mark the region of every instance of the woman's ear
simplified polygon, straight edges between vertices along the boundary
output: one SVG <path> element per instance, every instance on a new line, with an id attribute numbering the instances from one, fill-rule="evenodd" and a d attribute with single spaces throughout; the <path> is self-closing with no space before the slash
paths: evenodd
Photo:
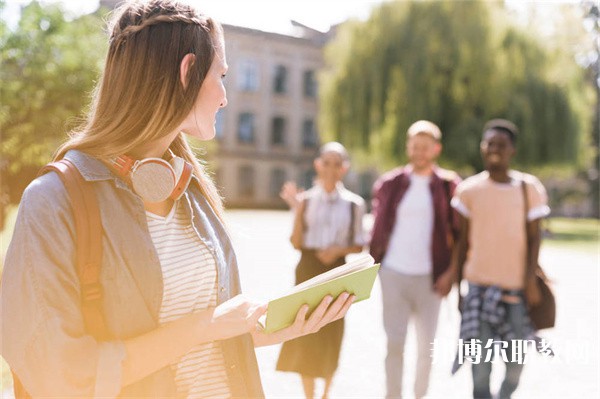
<path id="1" fill-rule="evenodd" d="M 195 55 L 191 53 L 189 53 L 185 55 L 180 64 L 180 80 L 182 84 L 184 89 L 187 88 L 188 76 L 189 69 L 190 69 L 195 62 Z"/>

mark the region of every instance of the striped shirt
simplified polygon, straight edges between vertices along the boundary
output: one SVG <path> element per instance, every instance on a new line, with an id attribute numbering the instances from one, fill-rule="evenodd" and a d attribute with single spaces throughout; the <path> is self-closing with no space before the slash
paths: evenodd
<path id="1" fill-rule="evenodd" d="M 363 229 L 363 219 L 366 209 L 364 199 L 348 190 L 340 181 L 333 192 L 328 193 L 318 184 L 303 193 L 303 197 L 307 202 L 304 218 L 306 229 L 303 238 L 303 247 L 311 249 L 323 249 L 333 245 L 346 247 L 351 245 L 363 246 L 367 244 L 368 240 Z M 354 211 L 354 216 L 351 215 L 353 202 L 355 204 Z M 354 238 L 353 243 L 349 243 L 352 234 Z M 351 226 L 354 217 L 353 226 Z"/>
<path id="2" fill-rule="evenodd" d="M 146 211 L 149 230 L 160 261 L 163 278 L 163 297 L 158 320 L 163 324 L 177 319 L 192 312 L 216 306 L 217 298 L 217 269 L 214 257 L 194 229 L 181 201 L 177 201 L 167 216 L 162 217 Z M 179 394 L 184 395 L 188 398 L 222 398 L 231 396 L 227 383 L 227 377 L 223 354 L 219 341 L 197 345 L 172 365 Z"/>

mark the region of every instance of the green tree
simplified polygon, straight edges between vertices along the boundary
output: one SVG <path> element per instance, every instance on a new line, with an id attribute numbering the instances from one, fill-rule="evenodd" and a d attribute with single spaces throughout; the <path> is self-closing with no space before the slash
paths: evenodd
<path id="1" fill-rule="evenodd" d="M 585 18 L 589 28 L 591 41 L 589 40 L 590 45 L 585 54 L 580 54 L 582 59 L 582 63 L 586 68 L 587 73 L 586 77 L 589 84 L 593 89 L 594 93 L 594 102 L 593 121 L 591 127 L 591 133 L 594 152 L 592 164 L 589 173 L 593 210 L 595 218 L 600 218 L 600 178 L 599 174 L 600 166 L 600 5 L 596 2 L 587 0 L 582 2 Z"/>
<path id="2" fill-rule="evenodd" d="M 573 105 L 581 86 L 567 84 L 553 73 L 554 58 L 538 43 L 533 35 L 511 23 L 501 4 L 478 1 L 461 2 L 395 1 L 380 5 L 365 22 L 353 22 L 341 27 L 338 34 L 326 50 L 327 71 L 322 75 L 323 96 L 322 101 L 321 128 L 327 138 L 341 140 L 365 159 L 377 160 L 377 166 L 386 168 L 406 160 L 404 153 L 405 132 L 411 123 L 419 119 L 429 119 L 439 124 L 443 131 L 444 161 L 456 167 L 480 169 L 479 144 L 482 126 L 487 119 L 494 117 L 512 118 L 520 127 L 522 134 L 517 163 L 529 165 L 577 162 L 582 134 L 581 115 Z M 582 70 L 571 60 L 571 69 L 580 77 Z"/>
<path id="3" fill-rule="evenodd" d="M 2 192 L 9 195 L 10 203 L 18 203 L 23 189 L 32 179 L 40 166 L 49 161 L 54 150 L 66 135 L 89 102 L 89 95 L 97 78 L 106 49 L 106 38 L 102 31 L 103 23 L 100 13 L 82 16 L 71 21 L 58 4 L 42 5 L 33 1 L 23 9 L 16 29 L 7 28 L 4 24 L 0 27 L 0 129 L 2 136 L 0 152 L 2 179 Z"/>

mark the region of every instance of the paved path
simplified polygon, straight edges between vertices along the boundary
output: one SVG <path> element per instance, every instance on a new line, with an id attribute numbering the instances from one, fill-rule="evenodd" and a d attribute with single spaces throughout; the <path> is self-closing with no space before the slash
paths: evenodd
<path id="1" fill-rule="evenodd" d="M 558 303 L 557 327 L 543 335 L 552 342 L 559 355 L 555 360 L 549 360 L 535 354 L 530 357 L 522 376 L 522 382 L 514 398 L 572 398 L 583 399 L 600 397 L 599 386 L 599 317 L 599 255 L 546 248 L 542 248 L 541 261 L 550 277 L 556 281 L 555 289 Z M 245 293 L 259 299 L 268 300 L 292 286 L 294 268 L 299 256 L 288 242 L 292 217 L 288 211 L 232 211 L 227 216 L 240 262 L 242 283 Z M 348 314 L 340 364 L 331 393 L 332 398 L 382 398 L 385 392 L 384 362 L 386 340 L 381 318 L 381 293 L 377 280 L 371 299 L 355 305 Z M 456 307 L 456 292 L 452 292 L 449 298 L 443 302 L 439 321 L 438 336 L 445 344 L 438 347 L 435 364 L 432 371 L 429 398 L 469 398 L 471 390 L 470 367 L 465 365 L 453 378 L 449 372 L 454 349 L 451 345 L 457 340 L 459 317 Z M 279 345 L 257 350 L 265 390 L 268 398 L 284 398 L 303 397 L 298 375 L 274 371 Z M 409 329 L 407 353 L 408 363 L 405 369 L 405 380 L 414 380 L 414 359 L 415 353 L 414 332 Z M 492 387 L 499 387 L 501 375 L 497 372 L 492 373 Z M 412 389 L 405 391 L 406 398 L 412 397 Z"/>
<path id="2" fill-rule="evenodd" d="M 559 356 L 552 361 L 533 355 L 523 373 L 520 387 L 513 398 L 576 399 L 599 398 L 599 332 L 599 255 L 544 248 L 540 257 L 548 275 L 556 281 L 555 289 L 558 303 L 557 327 L 544 335 L 553 342 Z M 294 268 L 299 256 L 288 242 L 292 218 L 290 211 L 230 211 L 226 216 L 240 262 L 242 284 L 246 294 L 265 301 L 284 292 L 293 285 Z M 382 326 L 380 285 L 377 280 L 371 299 L 355 305 L 346 317 L 346 331 L 339 368 L 331 392 L 331 398 L 382 398 L 385 391 L 384 363 L 386 339 Z M 465 366 L 452 378 L 449 372 L 454 349 L 449 346 L 457 340 L 459 319 L 456 307 L 456 292 L 452 292 L 449 298 L 443 302 L 439 322 L 438 335 L 445 343 L 435 355 L 441 361 L 434 363 L 432 371 L 429 398 L 469 398 L 471 389 L 470 372 Z M 302 392 L 299 377 L 295 374 L 274 371 L 279 346 L 256 349 L 267 398 L 301 398 Z M 414 380 L 414 332 L 409 329 L 405 380 Z M 492 373 L 493 386 L 500 386 L 499 373 Z M 0 397 L 11 398 L 11 392 L 0 388 Z M 405 392 L 407 398 L 412 398 L 412 389 Z"/>

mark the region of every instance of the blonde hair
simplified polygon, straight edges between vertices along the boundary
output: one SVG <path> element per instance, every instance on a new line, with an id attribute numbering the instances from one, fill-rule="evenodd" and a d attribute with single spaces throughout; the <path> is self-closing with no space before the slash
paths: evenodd
<path id="1" fill-rule="evenodd" d="M 431 137 L 436 141 L 440 141 L 442 136 L 440 128 L 435 124 L 429 121 L 425 120 L 420 120 L 413 123 L 409 128 L 407 132 L 407 138 L 413 137 L 419 134 L 423 134 L 427 135 Z"/>
<path id="2" fill-rule="evenodd" d="M 102 75 L 94 91 L 91 107 L 83 127 L 70 133 L 71 138 L 58 149 L 55 159 L 61 159 L 69 149 L 77 149 L 103 160 L 127 153 L 139 146 L 159 139 L 176 130 L 191 111 L 219 46 L 223 45 L 223 32 L 220 24 L 208 17 L 198 13 L 191 6 L 170 0 L 152 0 L 146 2 L 130 1 L 117 8 L 109 25 L 110 36 L 108 53 Z M 201 190 L 215 212 L 222 219 L 223 203 L 212 180 L 195 156 L 181 132 L 170 145 L 171 151 L 194 166 L 194 174 L 199 181 Z M 189 53 L 195 54 L 195 59 L 186 76 L 186 85 L 181 85 L 180 64 L 184 56 Z"/>

